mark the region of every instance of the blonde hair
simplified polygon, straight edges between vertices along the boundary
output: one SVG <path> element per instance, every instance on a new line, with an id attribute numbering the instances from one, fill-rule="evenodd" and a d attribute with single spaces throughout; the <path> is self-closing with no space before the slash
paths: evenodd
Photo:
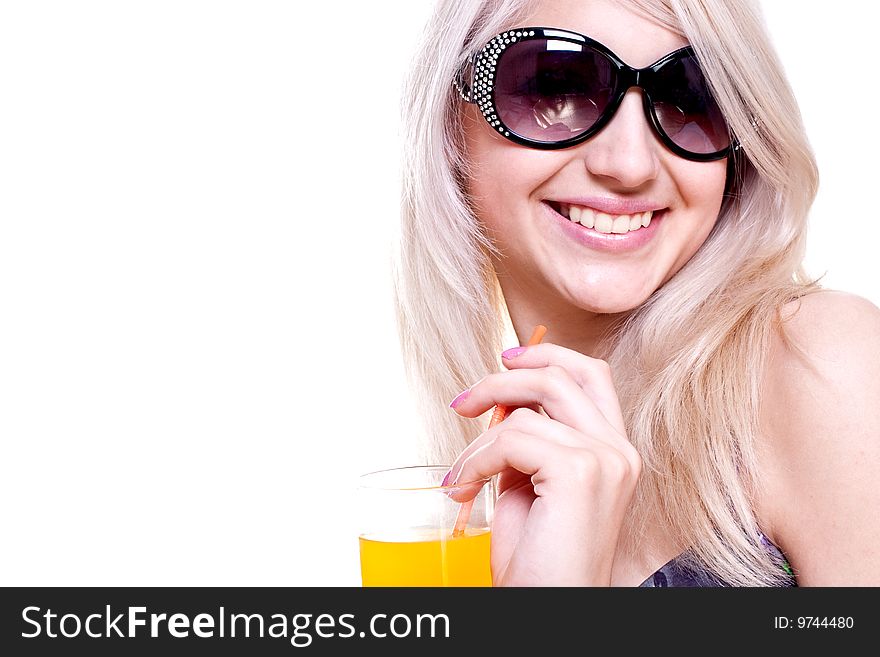
<path id="1" fill-rule="evenodd" d="M 777 560 L 760 544 L 754 502 L 761 483 L 756 462 L 761 375 L 774 330 L 781 330 L 780 310 L 785 303 L 817 289 L 800 268 L 805 248 L 807 213 L 817 190 L 818 174 L 796 103 L 768 36 L 757 4 L 748 0 L 625 0 L 631 7 L 690 41 L 724 115 L 743 148 L 735 156 L 732 192 L 725 197 L 716 226 L 693 258 L 642 305 L 622 318 L 599 357 L 609 361 L 631 441 L 642 457 L 643 469 L 624 532 L 631 550 L 639 550 L 647 517 L 662 522 L 676 541 L 691 547 L 688 555 L 727 585 L 772 585 L 785 576 Z M 439 0 L 428 24 L 404 92 L 402 224 L 394 284 L 402 352 L 425 424 L 428 459 L 448 462 L 485 428 L 482 421 L 460 418 L 446 406 L 458 392 L 501 367 L 499 356 L 508 317 L 491 261 L 497 249 L 482 233 L 464 189 L 469 170 L 464 143 L 460 102 L 450 81 L 467 57 L 497 33 L 516 26 L 531 8 L 528 0 Z"/>

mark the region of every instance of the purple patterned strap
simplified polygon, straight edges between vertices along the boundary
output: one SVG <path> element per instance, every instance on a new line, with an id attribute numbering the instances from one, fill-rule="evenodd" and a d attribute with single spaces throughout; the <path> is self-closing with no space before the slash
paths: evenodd
<path id="1" fill-rule="evenodd" d="M 689 552 L 685 552 L 668 562 L 642 583 L 639 587 L 720 587 L 729 585 L 719 580 L 705 569 L 694 565 Z M 761 543 L 779 562 L 787 576 L 779 586 L 790 587 L 796 587 L 797 583 L 790 565 L 781 550 L 767 538 L 764 534 L 759 532 L 759 538 Z"/>

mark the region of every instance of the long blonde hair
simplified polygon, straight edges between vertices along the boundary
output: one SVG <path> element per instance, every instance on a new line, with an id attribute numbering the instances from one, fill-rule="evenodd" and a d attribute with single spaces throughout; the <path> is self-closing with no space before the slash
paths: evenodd
<path id="1" fill-rule="evenodd" d="M 711 234 L 691 260 L 653 295 L 618 324 L 600 357 L 610 362 L 629 437 L 643 459 L 643 469 L 624 532 L 631 550 L 639 550 L 647 517 L 662 522 L 673 539 L 690 547 L 691 558 L 730 585 L 772 585 L 785 576 L 777 560 L 760 545 L 754 502 L 761 483 L 756 463 L 761 374 L 773 332 L 781 328 L 779 311 L 785 303 L 817 289 L 802 271 L 807 215 L 818 185 L 818 174 L 794 98 L 766 32 L 758 5 L 748 0 L 625 0 L 632 8 L 685 37 L 694 48 L 716 98 L 742 148 L 735 156 L 735 178 Z M 404 88 L 402 226 L 395 270 L 395 292 L 402 352 L 424 421 L 427 459 L 448 462 L 485 428 L 482 421 L 460 418 L 446 406 L 459 391 L 501 367 L 499 355 L 509 319 L 491 261 L 496 249 L 481 231 L 465 190 L 469 169 L 463 135 L 460 102 L 450 81 L 467 57 L 496 34 L 512 27 L 532 8 L 529 0 L 438 0 Z"/>

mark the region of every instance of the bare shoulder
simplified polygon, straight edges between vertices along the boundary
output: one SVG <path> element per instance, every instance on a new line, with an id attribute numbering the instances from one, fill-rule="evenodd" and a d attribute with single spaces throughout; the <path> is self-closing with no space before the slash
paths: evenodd
<path id="1" fill-rule="evenodd" d="M 793 337 L 804 343 L 804 347 L 812 347 L 824 352 L 829 348 L 836 352 L 836 347 L 842 347 L 845 351 L 854 346 L 869 346 L 864 344 L 852 345 L 848 340 L 844 340 L 845 336 L 871 338 L 869 345 L 878 348 L 877 331 L 880 326 L 880 308 L 864 298 L 853 294 L 831 290 L 825 290 L 804 296 L 787 304 L 783 309 L 782 314 L 785 330 Z"/>
<path id="2" fill-rule="evenodd" d="M 876 511 L 880 504 L 880 401 L 880 309 L 865 298 L 837 291 L 822 291 L 789 303 L 783 310 L 782 330 L 775 336 L 764 372 L 760 420 L 762 436 L 758 451 L 764 482 L 757 505 L 775 540 L 788 555 L 803 585 L 880 584 L 880 560 L 872 546 L 880 539 L 880 523 Z"/>
<path id="3" fill-rule="evenodd" d="M 868 390 L 877 383 L 877 376 L 880 365 L 880 308 L 862 297 L 837 291 L 823 291 L 807 295 L 786 305 L 782 310 L 782 328 L 774 334 L 765 372 L 764 399 L 777 402 L 772 406 L 764 405 L 771 416 L 783 414 L 787 423 L 793 410 L 812 416 L 820 411 L 835 415 L 847 409 L 831 408 L 826 402 L 833 396 L 862 389 Z M 853 402 L 862 397 L 857 393 Z"/>

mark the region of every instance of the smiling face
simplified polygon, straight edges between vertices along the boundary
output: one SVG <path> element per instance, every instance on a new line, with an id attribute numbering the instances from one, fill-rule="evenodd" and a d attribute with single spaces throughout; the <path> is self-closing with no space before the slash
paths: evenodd
<path id="1" fill-rule="evenodd" d="M 677 272 L 702 245 L 717 219 L 726 180 L 726 159 L 709 162 L 691 162 L 669 151 L 653 132 L 643 111 L 641 89 L 631 88 L 609 124 L 583 144 L 559 150 L 537 150 L 508 141 L 488 125 L 475 105 L 463 104 L 468 159 L 476 171 L 468 189 L 481 222 L 503 255 L 494 264 L 516 327 L 518 315 L 523 321 L 582 320 L 586 313 L 621 313 L 637 307 Z M 640 69 L 687 44 L 681 37 L 609 0 L 549 0 L 537 5 L 535 10 L 521 25 L 555 27 L 579 32 L 607 46 L 629 65 Z"/>

